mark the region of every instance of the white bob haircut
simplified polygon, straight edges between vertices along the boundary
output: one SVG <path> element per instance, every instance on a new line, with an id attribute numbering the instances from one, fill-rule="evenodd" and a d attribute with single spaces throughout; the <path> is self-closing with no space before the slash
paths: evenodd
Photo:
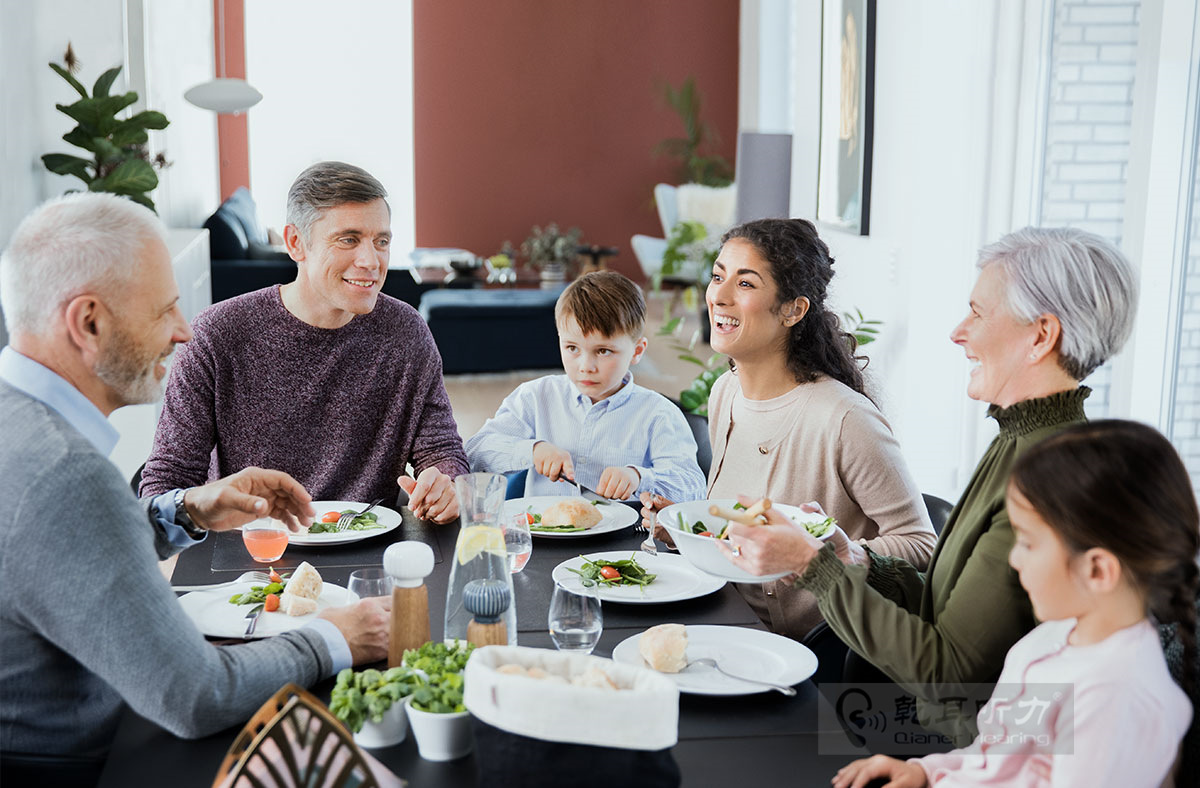
<path id="1" fill-rule="evenodd" d="M 0 261 L 0 300 L 9 334 L 43 334 L 50 328 L 55 318 L 70 300 L 90 290 L 105 295 L 132 278 L 140 262 L 145 245 L 153 239 L 165 240 L 163 225 L 152 211 L 128 199 L 107 193 L 76 193 L 50 199 L 38 207 L 20 223 Z"/>
<path id="2" fill-rule="evenodd" d="M 1013 232 L 980 250 L 977 268 L 998 265 L 1005 275 L 1008 307 L 1017 320 L 1031 323 L 1044 315 L 1053 315 L 1060 323 L 1059 357 L 1062 368 L 1076 380 L 1082 380 L 1118 351 L 1130 335 L 1136 312 L 1138 285 L 1130 262 L 1113 244 L 1094 234 L 1073 228 L 1027 228 Z"/>

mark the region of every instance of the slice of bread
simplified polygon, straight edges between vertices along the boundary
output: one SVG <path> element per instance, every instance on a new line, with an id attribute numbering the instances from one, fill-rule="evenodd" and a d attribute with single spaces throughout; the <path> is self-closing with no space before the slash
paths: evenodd
<path id="1" fill-rule="evenodd" d="M 288 615 L 295 616 L 304 615 L 314 612 L 317 608 L 317 600 L 320 596 L 324 584 L 318 571 L 308 561 L 303 563 L 293 572 L 280 599 L 280 609 Z"/>

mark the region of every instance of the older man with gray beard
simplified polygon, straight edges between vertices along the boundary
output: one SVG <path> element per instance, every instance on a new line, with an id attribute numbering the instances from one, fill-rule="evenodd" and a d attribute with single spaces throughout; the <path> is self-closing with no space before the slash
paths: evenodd
<path id="1" fill-rule="evenodd" d="M 113 195 L 82 194 L 53 199 L 24 219 L 0 261 L 0 293 L 11 344 L 0 352 L 0 500 L 5 501 L 0 527 L 0 783 L 24 784 L 34 778 L 56 785 L 93 783 L 109 746 L 122 703 L 182 737 L 203 736 L 243 721 L 284 682 L 310 685 L 352 664 L 376 661 L 386 656 L 389 599 L 374 599 L 326 612 L 302 629 L 246 645 L 219 647 L 207 642 L 181 608 L 156 562 L 203 538 L 205 530 L 227 530 L 268 514 L 294 527 L 313 514 L 309 493 L 285 472 L 250 468 L 175 496 L 165 495 L 139 502 L 107 455 L 118 439 L 106 416 L 123 405 L 153 401 L 160 396 L 167 356 L 192 334 L 178 307 L 178 293 L 159 221 L 147 209 Z"/>

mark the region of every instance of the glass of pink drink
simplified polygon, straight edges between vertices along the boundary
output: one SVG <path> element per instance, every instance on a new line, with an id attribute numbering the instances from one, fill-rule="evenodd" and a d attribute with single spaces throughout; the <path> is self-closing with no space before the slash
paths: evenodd
<path id="1" fill-rule="evenodd" d="M 251 557 L 257 562 L 268 563 L 279 560 L 286 550 L 288 543 L 288 530 L 282 522 L 268 518 L 262 518 L 242 526 L 242 535 L 244 543 Z"/>

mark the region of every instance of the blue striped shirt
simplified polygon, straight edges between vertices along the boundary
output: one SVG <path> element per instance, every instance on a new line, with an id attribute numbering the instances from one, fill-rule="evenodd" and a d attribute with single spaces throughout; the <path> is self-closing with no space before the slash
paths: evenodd
<path id="1" fill-rule="evenodd" d="M 496 415 L 464 444 L 472 471 L 511 473 L 532 467 L 533 445 L 543 440 L 571 453 L 577 482 L 595 491 L 605 467 L 634 467 L 642 478 L 636 493 L 650 491 L 674 501 L 691 501 L 705 498 L 706 481 L 696 462 L 697 446 L 682 411 L 663 395 L 634 384 L 632 373 L 627 373 L 622 387 L 610 397 L 594 404 L 574 386 L 566 375 L 549 375 L 520 385 L 503 401 Z M 574 485 L 564 481 L 554 482 L 531 470 L 526 481 L 525 496 L 576 494 Z"/>

